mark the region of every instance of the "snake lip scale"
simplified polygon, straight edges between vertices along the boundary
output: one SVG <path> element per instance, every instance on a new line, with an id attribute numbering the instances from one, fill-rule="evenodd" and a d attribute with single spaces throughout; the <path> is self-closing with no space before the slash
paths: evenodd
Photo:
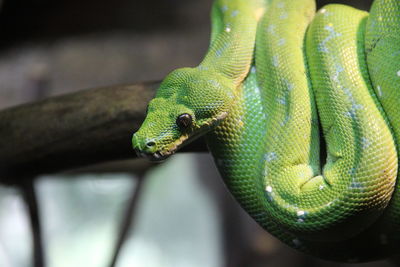
<path id="1" fill-rule="evenodd" d="M 164 154 L 164 155 L 159 152 L 158 151 L 151 154 L 149 154 L 144 152 L 138 151 L 140 150 L 135 150 L 137 154 L 138 157 L 141 157 L 146 158 L 151 161 L 158 162 L 165 160 L 169 155 Z"/>
<path id="2" fill-rule="evenodd" d="M 210 46 L 202 62 L 197 67 L 177 69 L 169 74 L 161 84 L 154 99 L 149 103 L 146 118 L 139 130 L 132 136 L 132 144 L 138 155 L 154 161 L 164 160 L 182 147 L 200 136 L 204 137 L 218 169 L 228 189 L 248 214 L 267 231 L 292 248 L 323 259 L 344 262 L 365 262 L 384 258 L 397 253 L 400 246 L 400 184 L 396 182 L 398 173 L 398 150 L 400 143 L 400 0 L 375 0 L 369 13 L 344 5 L 330 4 L 316 12 L 315 0 L 215 0 L 211 10 L 212 26 Z"/>

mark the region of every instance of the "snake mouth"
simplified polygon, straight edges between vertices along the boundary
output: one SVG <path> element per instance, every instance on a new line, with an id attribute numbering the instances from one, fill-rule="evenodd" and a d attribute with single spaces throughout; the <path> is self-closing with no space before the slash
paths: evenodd
<path id="1" fill-rule="evenodd" d="M 160 162 L 164 160 L 170 156 L 170 155 L 174 153 L 175 152 L 167 153 L 156 152 L 152 153 L 148 153 L 137 150 L 135 150 L 138 157 L 146 158 L 147 159 L 154 162 Z"/>
<path id="2" fill-rule="evenodd" d="M 142 150 L 140 146 L 134 147 L 134 149 L 138 157 L 146 158 L 147 159 L 153 162 L 160 162 L 166 159 L 177 151 L 183 144 L 188 138 L 189 137 L 185 135 L 180 138 L 175 142 L 171 145 L 158 150 L 158 151 L 153 152 Z"/>
<path id="3" fill-rule="evenodd" d="M 189 139 L 187 135 L 183 135 L 171 145 L 168 147 L 158 151 L 154 152 L 146 152 L 139 149 L 135 149 L 136 153 L 138 157 L 142 157 L 154 162 L 159 162 L 163 161 L 173 154 L 183 146 L 184 146 L 186 142 Z"/>

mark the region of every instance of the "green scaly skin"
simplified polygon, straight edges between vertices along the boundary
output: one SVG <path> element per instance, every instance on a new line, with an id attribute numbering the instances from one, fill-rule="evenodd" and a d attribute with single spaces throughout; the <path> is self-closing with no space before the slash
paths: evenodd
<path id="1" fill-rule="evenodd" d="M 398 112 L 400 102 L 400 2 L 396 0 L 376 0 L 369 14 L 344 5 L 328 5 L 316 13 L 314 0 L 216 0 L 212 9 L 212 31 L 210 48 L 199 67 L 178 69 L 166 77 L 149 106 L 147 116 L 142 126 L 133 137 L 133 146 L 139 153 L 153 160 L 163 160 L 182 146 L 204 134 L 220 172 L 230 191 L 246 211 L 265 229 L 290 246 L 306 253 L 330 260 L 353 262 L 375 260 L 394 254 L 400 245 L 400 193 L 396 183 L 398 163 L 396 144 L 400 144 L 400 116 Z M 178 118 L 185 113 L 192 120 L 183 127 Z M 326 156 L 321 154 L 320 150 L 326 150 Z"/>

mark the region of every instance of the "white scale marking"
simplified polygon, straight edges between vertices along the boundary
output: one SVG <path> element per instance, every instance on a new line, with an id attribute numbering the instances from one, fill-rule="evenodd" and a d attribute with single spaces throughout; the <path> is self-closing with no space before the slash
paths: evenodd
<path id="1" fill-rule="evenodd" d="M 289 114 L 287 114 L 284 120 L 283 119 L 280 123 L 281 126 L 285 126 L 287 122 L 288 122 L 290 118 Z"/>
<path id="2" fill-rule="evenodd" d="M 286 99 L 284 98 L 279 98 L 278 97 L 277 102 L 283 105 L 286 105 Z"/>
<path id="3" fill-rule="evenodd" d="M 294 83 L 291 83 L 289 80 L 285 79 L 283 81 L 285 85 L 286 86 L 288 91 L 292 91 L 294 88 Z"/>
<path id="4" fill-rule="evenodd" d="M 336 71 L 333 77 L 332 78 L 335 82 L 339 83 L 339 77 L 340 73 L 344 71 L 344 69 L 341 65 L 337 64 L 335 68 L 336 68 Z"/>
<path id="5" fill-rule="evenodd" d="M 271 34 L 275 35 L 275 31 L 276 27 L 274 24 L 272 24 L 268 26 L 267 31 Z"/>
<path id="6" fill-rule="evenodd" d="M 278 67 L 279 65 L 279 59 L 277 55 L 274 55 L 272 60 L 274 60 L 272 62 L 274 67 Z"/>
<path id="7" fill-rule="evenodd" d="M 280 17 L 281 20 L 289 18 L 288 17 L 288 13 L 284 12 L 280 15 L 279 19 Z"/>
<path id="8" fill-rule="evenodd" d="M 351 188 L 362 189 L 363 187 L 362 183 L 360 182 L 353 181 L 350 186 Z"/>
<path id="9" fill-rule="evenodd" d="M 239 13 L 239 11 L 238 10 L 234 10 L 231 14 L 232 17 L 236 17 Z"/>
<path id="10" fill-rule="evenodd" d="M 369 141 L 366 137 L 362 137 L 361 140 L 362 145 L 363 149 L 366 149 L 367 148 L 372 144 L 370 140 Z"/>
<path id="11" fill-rule="evenodd" d="M 268 173 L 268 168 L 265 167 L 263 173 L 264 177 L 267 177 Z M 272 189 L 272 188 L 271 187 L 271 189 Z"/>
<path id="12" fill-rule="evenodd" d="M 347 116 L 354 119 L 356 116 L 356 111 L 364 108 L 363 105 L 359 104 L 357 104 L 354 98 L 353 94 L 349 88 L 345 88 L 342 84 L 341 86 L 339 78 L 340 74 L 344 71 L 344 68 L 339 64 L 337 64 L 336 67 L 336 71 L 332 78 L 332 80 L 338 83 L 338 87 L 344 91 L 352 105 L 350 110 L 344 113 Z"/>
<path id="13" fill-rule="evenodd" d="M 356 171 L 356 169 L 355 168 L 351 168 L 348 172 L 349 175 L 355 175 Z"/>
<path id="14" fill-rule="evenodd" d="M 280 40 L 279 38 L 278 45 L 281 46 L 285 45 L 286 41 L 286 39 L 285 38 L 281 38 Z"/>
<path id="15" fill-rule="evenodd" d="M 326 17 L 331 15 L 332 13 L 327 11 L 324 7 L 324 9 L 321 9 L 319 12 L 319 13 L 324 14 L 322 15 Z"/>
<path id="16" fill-rule="evenodd" d="M 326 46 L 327 42 L 336 37 L 339 37 L 343 34 L 335 32 L 333 26 L 331 25 L 327 25 L 323 28 L 328 31 L 329 31 L 330 34 L 318 45 L 318 51 L 326 53 L 328 52 L 328 48 Z"/>
<path id="17" fill-rule="evenodd" d="M 297 211 L 297 216 L 300 216 L 298 217 L 303 216 L 305 215 L 305 211 L 302 210 L 298 210 L 300 211 Z"/>
<path id="18" fill-rule="evenodd" d="M 265 154 L 264 153 L 264 158 L 267 162 L 271 162 L 273 160 L 277 159 L 277 156 L 275 152 L 270 152 Z"/>
<path id="19" fill-rule="evenodd" d="M 306 212 L 302 210 L 298 210 L 297 212 L 297 216 L 299 217 L 297 220 L 297 222 L 302 223 L 304 222 L 306 214 Z"/>
<path id="20" fill-rule="evenodd" d="M 382 93 L 381 86 L 378 85 L 377 88 L 378 92 L 378 96 L 381 97 L 382 97 Z"/>
<path id="21" fill-rule="evenodd" d="M 356 119 L 356 115 L 354 111 L 353 110 L 349 110 L 351 111 L 344 112 L 344 115 L 350 118 L 355 119 Z"/>

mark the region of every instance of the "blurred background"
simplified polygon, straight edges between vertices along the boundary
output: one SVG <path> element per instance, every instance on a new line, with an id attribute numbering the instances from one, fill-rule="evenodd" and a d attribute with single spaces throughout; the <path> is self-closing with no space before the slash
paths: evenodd
<path id="1" fill-rule="evenodd" d="M 124 214 L 139 180 L 144 181 L 133 222 L 134 230 L 130 231 L 114 266 L 163 267 L 206 267 L 311 266 L 347 266 L 351 265 L 327 262 L 305 256 L 287 247 L 264 231 L 243 212 L 226 190 L 208 154 L 179 154 L 162 164 L 148 166 L 142 161 L 115 163 L 113 172 L 101 173 L 103 167 L 38 177 L 34 185 L 37 190 L 46 262 L 50 267 L 85 266 L 109 266 Z M 78 1 L 74 0 L 0 0 L 0 109 L 52 96 L 92 87 L 160 80 L 174 68 L 197 65 L 207 49 L 210 29 L 209 14 L 212 0 L 156 0 L 152 1 L 122 0 L 113 1 L 97 0 Z M 2 186 L 0 190 L 0 267 L 32 267 L 32 240 L 27 209 L 17 188 Z M 368 10 L 371 1 L 348 1 L 342 2 Z M 357 264 L 351 266 L 396 266 L 388 260 L 365 264 Z M 318 1 L 319 7 L 333 1 Z"/>

